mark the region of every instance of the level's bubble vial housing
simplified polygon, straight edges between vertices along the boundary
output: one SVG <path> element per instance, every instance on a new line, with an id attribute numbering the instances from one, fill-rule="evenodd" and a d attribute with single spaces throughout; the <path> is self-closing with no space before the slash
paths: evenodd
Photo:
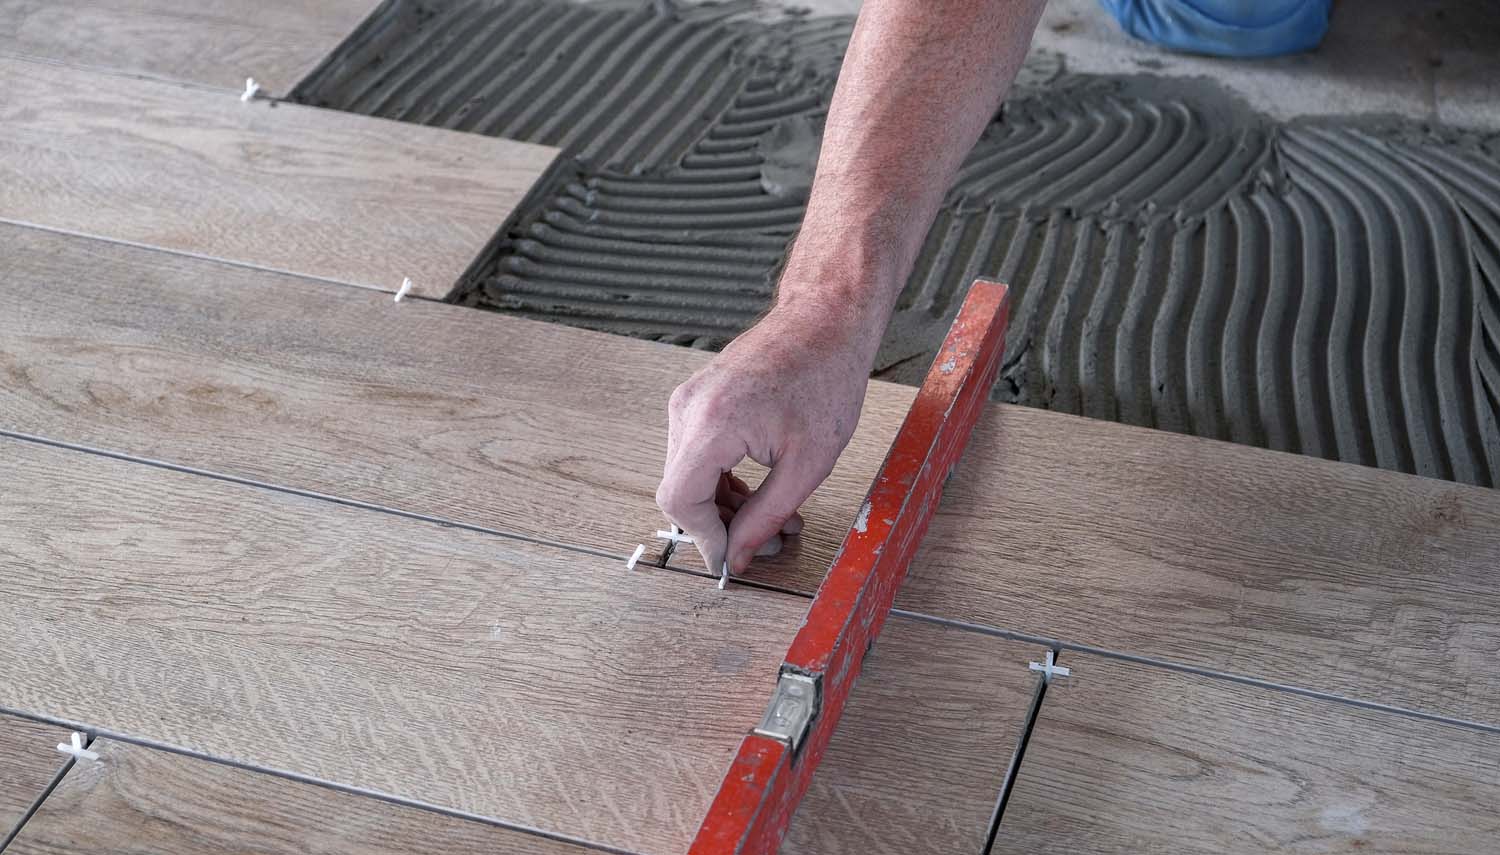
<path id="1" fill-rule="evenodd" d="M 761 723 L 754 731 L 759 734 L 786 742 L 795 750 L 799 746 L 818 707 L 818 685 L 811 676 L 783 672 L 780 676 L 774 693 Z"/>

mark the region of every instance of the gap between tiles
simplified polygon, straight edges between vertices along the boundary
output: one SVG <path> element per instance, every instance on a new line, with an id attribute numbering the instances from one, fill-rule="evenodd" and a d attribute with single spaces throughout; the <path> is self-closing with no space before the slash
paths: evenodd
<path id="1" fill-rule="evenodd" d="M 372 799 L 397 806 L 422 810 L 452 818 L 474 822 L 577 846 L 611 855 L 641 855 L 637 852 L 500 819 L 446 807 L 418 800 L 275 768 L 226 758 L 191 749 L 108 729 L 88 726 L 68 720 L 15 709 L 0 705 L 0 714 L 70 729 L 89 735 L 89 744 L 100 738 L 221 765 L 246 772 L 268 775 L 285 780 L 320 787 L 347 795 Z M 30 817 L 77 761 L 70 759 L 25 817 Z M 6 846 L 14 839 L 13 835 L 5 840 Z"/>
<path id="2" fill-rule="evenodd" d="M 670 566 L 670 561 L 679 542 L 675 540 L 669 540 L 663 549 L 657 563 L 654 566 L 664 569 L 677 569 Z"/>
<path id="3" fill-rule="evenodd" d="M 1432 722 L 1448 724 L 1482 732 L 1500 734 L 1500 725 L 1466 720 L 1376 702 L 1357 699 L 1318 690 L 1057 639 L 1007 630 L 997 627 L 901 609 L 892 608 L 891 616 L 923 621 L 990 636 L 1035 644 L 1058 651 L 1068 650 L 1308 697 Z M 550 547 L 624 563 L 629 556 L 572 544 L 564 543 L 365 502 L 92 447 L 0 428 L 0 438 L 23 441 L 157 468 L 320 501 Z M 731 579 L 735 585 L 810 600 L 813 594 L 754 580 Z M 716 581 L 712 573 L 663 563 L 636 565 Z"/>
<path id="4" fill-rule="evenodd" d="M 983 846 L 979 855 L 989 855 L 993 848 L 1003 817 L 1004 811 L 1020 771 L 1026 749 L 1040 714 L 1049 682 L 1045 676 L 1039 676 L 1027 717 L 1005 773 Z M 1055 648 L 1047 648 L 1052 652 L 1054 664 L 1061 661 L 1061 651 Z"/>
<path id="5" fill-rule="evenodd" d="M 626 556 L 579 545 L 570 544 L 409 511 L 368 502 L 182 465 L 0 428 L 0 437 L 111 459 L 273 492 L 301 497 L 458 529 L 624 562 Z"/>
<path id="6" fill-rule="evenodd" d="M 69 755 L 58 771 L 53 775 L 46 786 L 17 821 L 12 828 L 0 842 L 0 853 L 4 852 L 19 835 L 27 823 L 31 819 L 60 784 L 78 760 Z M 93 733 L 85 728 L 73 732 L 82 732 L 87 738 L 84 748 L 91 746 L 95 740 Z"/>
<path id="7" fill-rule="evenodd" d="M 165 248 L 160 246 L 55 227 L 0 216 L 0 223 L 28 229 L 170 255 L 184 257 L 248 270 L 285 276 L 307 281 L 351 288 L 388 296 L 396 293 L 398 282 L 389 287 L 365 284 L 272 267 L 206 254 Z M 414 294 L 406 294 L 404 300 L 418 300 L 449 305 L 442 300 Z"/>
<path id="8" fill-rule="evenodd" d="M 998 638 L 1034 644 L 1051 649 L 1058 655 L 1063 651 L 1073 651 L 1137 664 L 1270 690 L 1431 722 L 1456 726 L 1480 732 L 1500 734 L 1500 725 L 1440 715 L 1269 680 L 1074 642 L 893 607 L 890 616 L 930 623 Z M 756 580 L 732 579 L 733 584 L 811 600 L 812 594 Z M 706 578 L 716 578 L 703 571 L 669 565 L 661 569 Z"/>
<path id="9" fill-rule="evenodd" d="M 964 629 L 978 633 L 1011 640 L 1033 643 L 1059 651 L 1073 651 L 1121 661 L 1296 695 L 1419 720 L 1451 725 L 1480 732 L 1500 734 L 1500 725 L 1463 719 L 1339 695 L 1333 693 L 1222 671 L 1041 636 L 1007 630 L 996 627 L 894 608 L 890 614 L 911 619 Z"/>

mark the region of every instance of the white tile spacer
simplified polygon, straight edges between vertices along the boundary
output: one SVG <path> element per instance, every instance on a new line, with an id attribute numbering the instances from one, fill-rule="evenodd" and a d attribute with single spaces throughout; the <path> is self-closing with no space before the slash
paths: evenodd
<path id="1" fill-rule="evenodd" d="M 659 539 L 669 540 L 675 543 L 682 543 L 693 544 L 694 540 L 691 536 L 684 533 L 681 529 L 674 525 L 671 530 L 657 530 L 655 536 Z"/>
<path id="2" fill-rule="evenodd" d="M 1066 677 L 1071 675 L 1070 669 L 1064 666 L 1056 665 L 1054 659 L 1055 655 L 1053 650 L 1047 649 L 1044 663 L 1033 662 L 1029 663 L 1029 670 L 1042 672 L 1044 676 L 1044 682 L 1050 683 L 1054 677 Z"/>
<path id="3" fill-rule="evenodd" d="M 410 278 L 404 277 L 400 286 L 394 296 L 394 302 L 400 302 L 405 298 L 412 288 L 413 284 Z"/>
<path id="4" fill-rule="evenodd" d="M 83 734 L 75 731 L 70 735 L 71 743 L 60 743 L 55 747 L 58 752 L 72 756 L 76 760 L 86 760 L 95 761 L 99 760 L 99 753 L 85 749 L 83 743 Z"/>
<path id="5" fill-rule="evenodd" d="M 645 544 L 638 544 L 626 563 L 627 570 L 634 570 L 638 562 L 642 557 L 646 549 Z"/>
<path id="6" fill-rule="evenodd" d="M 255 81 L 253 77 L 247 77 L 244 90 L 240 97 L 240 102 L 250 102 L 261 90 L 260 84 Z"/>
<path id="7" fill-rule="evenodd" d="M 727 560 L 723 563 L 717 587 L 721 591 L 726 589 L 730 577 L 729 566 Z"/>

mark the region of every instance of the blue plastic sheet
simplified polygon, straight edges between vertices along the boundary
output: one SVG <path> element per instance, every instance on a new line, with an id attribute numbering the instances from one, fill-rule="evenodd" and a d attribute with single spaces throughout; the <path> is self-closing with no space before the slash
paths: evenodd
<path id="1" fill-rule="evenodd" d="M 1231 57 L 1264 57 L 1301 52 L 1317 47 L 1326 32 L 1331 0 L 1100 0 L 1101 4 L 1116 18 L 1126 32 L 1138 38 L 1180 51 Z"/>

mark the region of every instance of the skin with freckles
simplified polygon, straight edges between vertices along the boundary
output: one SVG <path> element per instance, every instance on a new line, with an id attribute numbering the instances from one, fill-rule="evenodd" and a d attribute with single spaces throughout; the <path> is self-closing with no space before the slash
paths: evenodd
<path id="1" fill-rule="evenodd" d="M 673 392 L 670 402 L 668 451 L 657 500 L 667 517 L 691 535 L 710 569 L 728 561 L 733 572 L 742 572 L 754 556 L 779 550 L 781 537 L 801 530 L 798 508 L 830 472 L 857 425 L 869 373 L 897 297 L 956 170 L 996 110 L 1022 63 L 1044 0 L 866 0 L 858 18 L 829 110 L 817 171 L 804 220 L 767 315 Z M 754 492 L 731 473 L 747 457 L 771 469 Z"/>

